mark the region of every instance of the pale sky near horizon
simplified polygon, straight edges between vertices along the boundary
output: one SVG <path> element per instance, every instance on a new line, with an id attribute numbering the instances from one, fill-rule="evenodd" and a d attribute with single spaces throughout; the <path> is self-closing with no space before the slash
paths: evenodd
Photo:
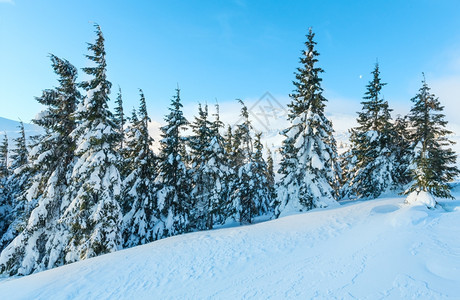
<path id="1" fill-rule="evenodd" d="M 86 42 L 94 42 L 95 34 L 91 22 L 97 22 L 102 28 L 106 41 L 109 80 L 113 83 L 112 96 L 114 100 L 118 84 L 122 87 L 127 112 L 138 103 L 138 87 L 144 90 L 152 119 L 162 120 L 178 82 L 182 90 L 182 99 L 187 109 L 199 101 L 213 103 L 216 99 L 223 104 L 238 98 L 254 102 L 267 91 L 284 104 L 288 99 L 287 95 L 293 90 L 292 82 L 308 28 L 313 27 L 320 54 L 319 65 L 325 70 L 323 84 L 326 97 L 330 100 L 327 110 L 332 113 L 353 113 L 360 109 L 360 103 L 376 59 L 380 62 L 382 79 L 388 84 L 382 92 L 396 112 L 404 112 L 420 86 L 421 73 L 425 72 L 427 80 L 446 108 L 446 114 L 452 119 L 460 109 L 460 1 L 411 0 L 406 1 L 202 1 L 116 1 L 0 0 L 0 116 L 15 120 L 19 118 L 27 122 L 41 110 L 40 106 L 34 99 L 42 90 L 57 85 L 56 77 L 51 68 L 48 52 L 67 59 L 78 68 L 85 67 Z M 80 79 L 86 78 L 80 70 Z"/>

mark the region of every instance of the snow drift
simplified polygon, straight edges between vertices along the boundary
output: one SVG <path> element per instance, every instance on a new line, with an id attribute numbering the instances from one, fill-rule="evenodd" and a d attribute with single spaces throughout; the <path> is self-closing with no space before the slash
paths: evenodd
<path id="1" fill-rule="evenodd" d="M 6 279 L 0 283 L 0 295 L 5 299 L 204 299 L 210 298 L 241 299 L 280 299 L 341 298 L 377 299 L 381 298 L 412 299 L 460 298 L 460 201 L 447 200 L 435 209 L 404 204 L 404 198 L 399 197 L 346 203 L 339 207 L 312 211 L 254 225 L 187 234 L 161 240 L 145 245 L 90 259 L 51 270 L 16 279 Z"/>

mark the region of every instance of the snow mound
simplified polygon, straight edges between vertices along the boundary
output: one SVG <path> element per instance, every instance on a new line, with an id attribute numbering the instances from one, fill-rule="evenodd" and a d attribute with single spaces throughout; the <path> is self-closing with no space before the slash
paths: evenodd
<path id="1" fill-rule="evenodd" d="M 0 299 L 18 299 L 383 299 L 460 299 L 460 209 L 460 201 L 449 201 L 450 210 L 437 209 L 432 210 L 422 206 L 403 205 L 404 197 L 350 202 L 336 208 L 321 209 L 252 225 L 187 234 L 161 240 L 142 246 L 116 252 L 21 278 L 9 279 L 0 282 Z"/>
<path id="2" fill-rule="evenodd" d="M 406 203 L 410 205 L 424 205 L 428 207 L 429 208 L 433 208 L 436 206 L 436 202 L 434 198 L 430 193 L 423 191 L 414 191 L 409 194 L 406 199 Z"/>

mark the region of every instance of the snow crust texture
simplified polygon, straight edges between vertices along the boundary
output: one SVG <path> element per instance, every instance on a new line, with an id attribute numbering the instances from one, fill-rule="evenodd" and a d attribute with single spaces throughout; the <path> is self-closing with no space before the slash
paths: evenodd
<path id="1" fill-rule="evenodd" d="M 405 204 L 403 198 L 384 198 L 376 200 L 344 203 L 341 207 L 316 210 L 255 225 L 186 234 L 161 240 L 145 245 L 90 259 L 17 279 L 6 279 L 0 283 L 0 294 L 2 299 L 314 299 L 460 299 L 460 201 L 441 201 L 435 209 Z"/>

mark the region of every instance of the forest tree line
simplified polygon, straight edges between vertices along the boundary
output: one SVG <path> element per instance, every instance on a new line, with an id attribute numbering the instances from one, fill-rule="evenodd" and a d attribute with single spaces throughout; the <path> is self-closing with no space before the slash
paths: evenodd
<path id="1" fill-rule="evenodd" d="M 281 132 L 284 138 L 280 148 L 281 160 L 278 171 L 280 179 L 275 183 L 275 168 L 270 150 L 263 147 L 260 133 L 254 132 L 245 103 L 240 99 L 242 122 L 233 127 L 227 126 L 220 120 L 218 104 L 210 114 L 207 104 L 198 106 L 198 114 L 191 121 L 184 118 L 179 87 L 174 93 L 161 133 L 159 154 L 152 150 L 153 140 L 148 131 L 149 117 L 144 92 L 139 89 L 139 107 L 128 114 L 124 113 L 121 89 L 117 93 L 114 112 L 107 106 L 112 85 L 106 76 L 107 61 L 101 28 L 96 24 L 96 41 L 88 46 L 88 58 L 94 65 L 81 69 L 92 79 L 82 82 L 77 81 L 77 69 L 67 60 L 50 55 L 52 67 L 58 78 L 58 86 L 45 90 L 36 100 L 47 108 L 32 121 L 44 129 L 43 133 L 27 141 L 23 125 L 11 148 L 5 135 L 0 147 L 0 273 L 24 275 L 190 231 L 204 230 L 233 221 L 248 225 L 257 217 L 275 218 L 294 211 L 306 211 L 314 208 L 334 206 L 341 199 L 372 199 L 390 191 L 408 194 L 424 191 L 441 198 L 452 198 L 448 185 L 459 172 L 456 166 L 456 154 L 452 150 L 442 106 L 423 79 L 421 88 L 412 100 L 413 106 L 407 116 L 393 120 L 388 103 L 380 95 L 384 85 L 380 77 L 379 64 L 375 65 L 358 117 L 358 126 L 350 130 L 350 150 L 338 156 L 332 123 L 325 115 L 327 99 L 323 95 L 321 74 L 313 31 L 309 31 L 294 83 L 295 88 L 288 106 L 290 126 Z"/>

